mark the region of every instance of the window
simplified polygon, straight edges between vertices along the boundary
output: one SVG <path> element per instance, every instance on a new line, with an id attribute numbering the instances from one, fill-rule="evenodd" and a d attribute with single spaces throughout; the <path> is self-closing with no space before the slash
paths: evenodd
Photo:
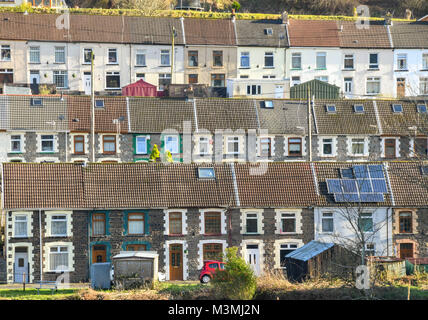
<path id="1" fill-rule="evenodd" d="M 269 157 L 272 155 L 271 150 L 272 152 L 271 143 L 271 138 L 260 138 L 259 141 L 260 146 L 259 147 L 259 155 L 262 157 Z"/>
<path id="2" fill-rule="evenodd" d="M 380 92 L 380 78 L 378 77 L 369 77 L 367 78 L 366 87 L 366 92 L 368 95 L 372 95 L 379 94 Z"/>
<path id="3" fill-rule="evenodd" d="M 206 243 L 208 244 L 203 244 L 203 259 L 204 261 L 209 260 L 213 260 L 222 261 L 223 250 L 223 246 L 222 244 L 214 243 Z"/>
<path id="4" fill-rule="evenodd" d="M 68 86 L 68 76 L 67 71 L 63 71 L 59 70 L 60 71 L 54 71 L 53 74 L 53 81 L 55 84 L 57 88 L 67 88 Z"/>
<path id="5" fill-rule="evenodd" d="M 53 215 L 51 218 L 51 236 L 67 236 L 67 216 L 63 215 Z"/>
<path id="6" fill-rule="evenodd" d="M 31 98 L 30 101 L 30 106 L 38 107 L 43 106 L 43 99 L 41 98 Z"/>
<path id="7" fill-rule="evenodd" d="M 288 155 L 291 156 L 301 156 L 302 154 L 302 139 L 300 138 L 288 138 Z"/>
<path id="8" fill-rule="evenodd" d="M 41 135 L 41 152 L 54 152 L 54 135 Z"/>
<path id="9" fill-rule="evenodd" d="M 165 90 L 167 86 L 171 83 L 171 74 L 166 74 L 163 73 L 159 74 L 158 86 L 158 90 L 161 91 Z"/>
<path id="10" fill-rule="evenodd" d="M 398 54 L 397 57 L 397 69 L 400 70 L 407 70 L 407 54 Z"/>
<path id="11" fill-rule="evenodd" d="M 116 152 L 116 136 L 114 135 L 103 135 L 102 137 L 103 149 L 103 153 L 106 154 L 115 154 Z"/>
<path id="12" fill-rule="evenodd" d="M 369 69 L 377 69 L 379 68 L 378 55 L 377 53 L 372 53 L 370 54 L 369 55 Z"/>
<path id="13" fill-rule="evenodd" d="M 199 142 L 198 140 L 199 148 L 199 154 L 201 155 L 205 155 L 209 154 L 209 138 L 207 137 L 199 137 Z"/>
<path id="14" fill-rule="evenodd" d="M 281 267 L 285 267 L 285 258 L 288 254 L 292 252 L 298 248 L 298 244 L 288 243 L 286 244 L 281 244 L 280 247 L 280 263 Z"/>
<path id="15" fill-rule="evenodd" d="M 75 135 L 73 139 L 74 145 L 74 154 L 85 154 L 85 137 L 82 135 Z"/>
<path id="16" fill-rule="evenodd" d="M 355 105 L 353 106 L 355 114 L 356 113 L 364 113 L 364 105 L 363 105 L 357 104 L 359 105 Z"/>
<path id="17" fill-rule="evenodd" d="M 364 232 L 373 232 L 373 223 L 372 214 L 370 213 L 362 213 L 360 214 L 359 223 L 360 229 Z"/>
<path id="18" fill-rule="evenodd" d="M 140 213 L 130 213 L 128 216 L 128 234 L 144 234 L 144 214 Z"/>
<path id="19" fill-rule="evenodd" d="M 120 72 L 106 72 L 106 89 L 120 89 Z"/>
<path id="20" fill-rule="evenodd" d="M 203 179 L 214 179 L 215 177 L 215 173 L 214 168 L 210 168 L 212 167 L 208 168 L 198 168 L 198 178 Z"/>
<path id="21" fill-rule="evenodd" d="M 250 95 L 260 95 L 261 93 L 261 85 L 247 85 L 247 94 Z"/>
<path id="22" fill-rule="evenodd" d="M 83 51 L 83 64 L 91 64 L 92 54 L 92 49 L 88 48 L 84 48 Z"/>
<path id="23" fill-rule="evenodd" d="M 177 136 L 165 136 L 165 151 L 168 151 L 172 153 L 170 154 L 178 154 L 179 152 L 179 137 Z"/>
<path id="24" fill-rule="evenodd" d="M 375 245 L 372 243 L 366 243 L 365 246 L 365 255 L 368 256 L 374 256 L 375 254 Z"/>
<path id="25" fill-rule="evenodd" d="M 182 230 L 182 213 L 180 212 L 170 212 L 169 215 L 169 234 L 172 235 L 180 235 L 183 233 Z"/>
<path id="26" fill-rule="evenodd" d="M 422 56 L 422 69 L 424 70 L 428 70 L 428 53 L 423 53 Z"/>
<path id="27" fill-rule="evenodd" d="M 145 78 L 145 74 L 143 73 L 136 73 L 136 81 L 143 80 L 144 82 Z"/>
<path id="28" fill-rule="evenodd" d="M 248 52 L 241 52 L 240 63 L 240 67 L 243 68 L 250 68 L 250 53 Z"/>
<path id="29" fill-rule="evenodd" d="M 258 233 L 258 214 L 256 213 L 246 213 L 245 220 L 245 227 L 246 233 Z"/>
<path id="30" fill-rule="evenodd" d="M 106 233 L 106 217 L 105 213 L 96 213 L 92 215 L 92 235 L 94 236 L 105 235 Z"/>
<path id="31" fill-rule="evenodd" d="M 385 158 L 396 158 L 396 139 L 385 139 L 384 142 Z"/>
<path id="32" fill-rule="evenodd" d="M 161 66 L 170 66 L 170 50 L 161 50 Z"/>
<path id="33" fill-rule="evenodd" d="M 362 155 L 364 154 L 365 144 L 365 139 L 361 138 L 352 138 L 351 141 L 351 154 L 354 155 Z"/>
<path id="34" fill-rule="evenodd" d="M 331 138 L 322 138 L 322 154 L 326 156 L 332 156 L 333 154 L 333 139 Z"/>
<path id="35" fill-rule="evenodd" d="M 273 29 L 271 28 L 265 28 L 264 30 L 264 34 L 267 35 L 273 35 Z"/>
<path id="36" fill-rule="evenodd" d="M 147 248 L 145 244 L 130 244 L 126 245 L 126 251 L 144 251 L 148 250 L 145 248 Z"/>
<path id="37" fill-rule="evenodd" d="M 21 145 L 21 135 L 12 135 L 10 139 L 11 139 L 11 152 L 15 153 L 19 153 L 22 152 Z"/>
<path id="38" fill-rule="evenodd" d="M 219 212 L 205 212 L 204 217 L 204 222 L 205 228 L 204 233 L 207 235 L 217 235 L 221 234 L 221 213 Z"/>
<path id="39" fill-rule="evenodd" d="M 321 229 L 323 233 L 332 233 L 334 230 L 334 222 L 333 213 L 327 212 L 325 212 L 323 213 L 322 214 Z"/>
<path id="40" fill-rule="evenodd" d="M 15 215 L 14 218 L 14 236 L 17 237 L 27 237 L 27 227 L 28 223 L 27 219 L 27 215 Z"/>
<path id="41" fill-rule="evenodd" d="M 49 270 L 52 271 L 67 271 L 69 267 L 69 248 L 66 246 L 52 246 L 49 250 Z"/>
<path id="42" fill-rule="evenodd" d="M 419 104 L 421 105 L 417 105 L 417 111 L 420 113 L 427 113 L 427 106 L 424 104 Z"/>
<path id="43" fill-rule="evenodd" d="M 350 69 L 350 70 L 354 69 L 354 55 L 352 54 L 345 54 L 344 59 L 344 69 Z"/>
<path id="44" fill-rule="evenodd" d="M 421 138 L 416 138 L 415 141 L 415 147 L 414 147 L 416 155 L 419 156 L 426 157 L 428 153 L 428 139 L 425 137 Z"/>
<path id="45" fill-rule="evenodd" d="M 319 69 L 326 69 L 326 53 L 324 52 L 317 52 L 316 57 L 316 68 Z"/>
<path id="46" fill-rule="evenodd" d="M 328 82 L 328 76 L 316 76 L 314 79 L 325 82 Z"/>
<path id="47" fill-rule="evenodd" d="M 98 108 L 104 108 L 104 100 L 102 99 L 95 99 L 95 107 Z"/>
<path id="48" fill-rule="evenodd" d="M 281 216 L 281 233 L 295 233 L 296 231 L 296 214 L 294 213 L 282 213 Z"/>
<path id="49" fill-rule="evenodd" d="M 117 64 L 118 62 L 117 49 L 115 48 L 109 48 L 108 51 L 108 64 Z"/>
<path id="50" fill-rule="evenodd" d="M 301 82 L 300 77 L 298 76 L 293 76 L 291 80 L 292 80 L 291 82 L 291 86 L 299 85 Z"/>
<path id="51" fill-rule="evenodd" d="M 147 154 L 147 143 L 148 141 L 146 136 L 138 136 L 135 138 L 136 146 L 136 153 L 139 154 Z"/>
<path id="52" fill-rule="evenodd" d="M 31 46 L 29 49 L 29 61 L 30 63 L 34 63 L 39 64 L 40 62 L 40 47 L 36 46 Z"/>
<path id="53" fill-rule="evenodd" d="M 0 83 L 13 83 L 13 69 L 0 69 Z"/>
<path id="54" fill-rule="evenodd" d="M 222 67 L 223 65 L 223 52 L 221 51 L 213 51 L 213 66 L 218 67 Z"/>
<path id="55" fill-rule="evenodd" d="M 265 52 L 264 61 L 264 67 L 267 68 L 273 68 L 274 66 L 274 56 L 273 52 Z"/>
<path id="56" fill-rule="evenodd" d="M 239 154 L 239 150 L 240 138 L 237 136 L 230 136 L 228 137 L 227 138 L 227 154 L 232 154 L 237 155 Z"/>
<path id="57" fill-rule="evenodd" d="M 197 84 L 198 82 L 198 74 L 189 74 L 188 77 L 188 83 L 191 84 Z"/>
<path id="58" fill-rule="evenodd" d="M 1 61 L 11 61 L 11 50 L 10 45 L 1 45 Z"/>
<path id="59" fill-rule="evenodd" d="M 198 51 L 189 51 L 188 54 L 188 66 L 191 67 L 197 67 L 198 65 Z"/>
<path id="60" fill-rule="evenodd" d="M 326 111 L 329 113 L 336 113 L 336 109 L 335 105 L 326 105 Z"/>
<path id="61" fill-rule="evenodd" d="M 136 66 L 146 66 L 146 50 L 142 49 L 137 49 L 136 52 Z"/>
<path id="62" fill-rule="evenodd" d="M 292 53 L 292 69 L 301 69 L 302 67 L 301 61 L 302 63 L 301 57 L 301 53 Z"/>
<path id="63" fill-rule="evenodd" d="M 224 87 L 225 85 L 225 74 L 211 74 L 211 86 L 216 87 Z"/>
<path id="64" fill-rule="evenodd" d="M 399 233 L 412 233 L 412 213 L 410 212 L 400 212 L 399 215 Z"/>
<path id="65" fill-rule="evenodd" d="M 419 80 L 419 94 L 422 95 L 428 95 L 428 78 L 426 77 L 421 77 Z"/>
<path id="66" fill-rule="evenodd" d="M 55 63 L 65 63 L 65 47 L 55 47 Z"/>
<path id="67" fill-rule="evenodd" d="M 352 94 L 353 90 L 353 78 L 352 78 L 346 77 L 348 78 L 344 78 L 344 92 L 347 94 Z"/>
<path id="68" fill-rule="evenodd" d="M 260 107 L 263 108 L 272 109 L 274 108 L 273 101 L 271 100 L 264 100 L 266 101 L 261 101 L 260 103 Z"/>
<path id="69" fill-rule="evenodd" d="M 401 104 L 393 104 L 392 107 L 394 113 L 401 113 L 403 112 L 403 108 Z"/>

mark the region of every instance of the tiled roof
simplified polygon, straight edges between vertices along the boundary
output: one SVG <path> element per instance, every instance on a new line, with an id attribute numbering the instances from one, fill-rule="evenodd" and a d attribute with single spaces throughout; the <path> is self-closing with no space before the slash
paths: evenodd
<path id="1" fill-rule="evenodd" d="M 203 19 L 189 18 L 184 20 L 184 25 L 186 44 L 189 45 L 214 45 L 235 46 L 236 44 L 235 29 L 232 20 L 228 19 Z"/>
<path id="2" fill-rule="evenodd" d="M 338 27 L 336 21 L 322 20 L 302 20 L 290 19 L 288 27 L 290 47 L 340 47 L 340 43 L 338 31 Z"/>
<path id="3" fill-rule="evenodd" d="M 5 163 L 3 166 L 4 173 L 3 177 L 4 185 L 4 208 L 34 209 L 43 208 L 78 208 L 85 207 L 84 199 L 82 170 L 80 166 L 71 164 L 32 164 L 24 163 L 18 166 L 11 163 Z"/>
<path id="4" fill-rule="evenodd" d="M 77 42 L 124 43 L 149 44 L 170 44 L 172 41 L 172 27 L 175 27 L 177 34 L 175 41 L 176 44 L 184 44 L 181 23 L 179 19 L 173 18 L 143 17 L 70 14 L 70 28 L 58 28 L 57 25 L 65 24 L 60 14 L 32 14 L 24 15 L 21 13 L 0 13 L 0 39 L 17 40 L 52 41 L 64 42 L 68 41 Z"/>
<path id="5" fill-rule="evenodd" d="M 388 170 L 389 178 L 394 197 L 395 206 L 422 206 L 426 207 L 428 203 L 428 175 L 423 175 L 421 169 L 422 162 L 388 162 Z M 423 165 L 428 166 L 428 162 Z"/>
<path id="6" fill-rule="evenodd" d="M 390 27 L 392 40 L 393 42 L 394 48 L 428 48 L 428 22 L 414 22 L 410 23 L 394 22 L 392 26 Z"/>
<path id="7" fill-rule="evenodd" d="M 322 135 L 326 135 L 330 134 L 335 135 L 346 135 L 359 134 L 363 135 L 373 134 L 377 134 L 378 131 L 375 111 L 373 107 L 373 102 L 368 100 L 367 101 L 357 100 L 315 100 L 314 113 L 318 134 Z M 361 104 L 364 106 L 364 113 L 358 113 L 354 112 L 354 105 Z M 336 109 L 336 113 L 329 113 L 326 109 L 326 105 L 335 105 Z"/>
<path id="8" fill-rule="evenodd" d="M 119 124 L 114 124 L 113 119 L 122 119 L 120 122 L 120 132 L 124 133 L 128 133 L 128 117 L 126 105 L 126 97 L 105 97 L 97 96 L 95 100 L 104 100 L 104 107 L 95 107 L 95 132 L 117 132 L 119 129 Z M 91 130 L 91 96 L 66 96 L 68 115 L 68 122 L 69 130 L 73 132 L 77 132 L 81 131 L 88 132 Z"/>
<path id="9" fill-rule="evenodd" d="M 272 47 L 283 47 L 287 46 L 287 42 L 285 25 L 282 24 L 282 20 L 236 20 L 237 42 L 239 46 L 249 46 Z M 272 29 L 272 34 L 267 34 L 266 29 Z"/>
<path id="10" fill-rule="evenodd" d="M 370 25 L 358 25 L 357 22 L 351 21 L 337 21 L 338 28 L 339 32 L 340 46 L 344 48 L 391 48 L 391 44 L 388 35 L 387 27 L 384 25 L 384 21 L 370 21 Z"/>
<path id="11" fill-rule="evenodd" d="M 422 100 L 421 101 L 397 100 L 377 100 L 376 102 L 382 129 L 382 134 L 387 135 L 402 135 L 413 136 L 415 135 L 415 131 L 412 127 L 416 128 L 416 134 L 419 135 L 421 134 L 426 135 L 428 132 L 428 115 L 417 112 L 417 104 L 427 104 L 427 102 Z M 403 113 L 394 113 L 392 107 L 393 104 L 402 104 Z"/>
<path id="12" fill-rule="evenodd" d="M 170 99 L 148 98 L 129 98 L 129 110 L 131 125 L 131 132 L 148 133 L 160 133 L 167 129 L 177 130 L 179 132 L 183 132 L 183 125 L 184 121 L 191 121 L 193 131 L 195 128 L 194 113 L 193 102 L 182 99 Z"/>
<path id="13" fill-rule="evenodd" d="M 216 129 L 245 130 L 254 129 L 258 129 L 257 117 L 253 100 L 247 99 L 196 99 L 196 110 L 198 122 L 198 128 L 209 130 L 213 135 Z"/>
<path id="14" fill-rule="evenodd" d="M 240 204 L 243 207 L 277 207 L 310 206 L 317 203 L 317 196 L 312 172 L 309 163 L 283 162 L 273 162 L 275 163 L 239 164 L 235 164 L 235 168 Z"/>

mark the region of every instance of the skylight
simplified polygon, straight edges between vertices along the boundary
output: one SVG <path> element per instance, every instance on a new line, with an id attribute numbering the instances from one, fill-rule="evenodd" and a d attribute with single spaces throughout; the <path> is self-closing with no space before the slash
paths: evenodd
<path id="1" fill-rule="evenodd" d="M 420 104 L 418 105 L 417 106 L 417 111 L 420 113 L 427 113 L 427 106 L 424 104 Z"/>
<path id="2" fill-rule="evenodd" d="M 265 35 L 273 35 L 273 31 L 272 28 L 268 28 L 264 29 L 264 31 Z"/>
<path id="3" fill-rule="evenodd" d="M 104 100 L 100 99 L 96 99 L 95 102 L 95 107 L 99 108 L 103 108 L 104 106 Z"/>
<path id="4" fill-rule="evenodd" d="M 31 98 L 30 103 L 31 106 L 43 106 L 43 99 L 41 98 Z"/>
<path id="5" fill-rule="evenodd" d="M 364 113 L 365 109 L 364 111 L 364 106 L 361 104 L 357 104 L 359 105 L 354 105 L 354 112 L 357 113 Z"/>
<path id="6" fill-rule="evenodd" d="M 392 107 L 394 113 L 402 113 L 403 111 L 402 105 L 400 104 L 393 104 Z"/>
<path id="7" fill-rule="evenodd" d="M 214 168 L 210 167 L 206 167 L 204 168 L 198 168 L 198 177 L 202 179 L 214 179 L 215 177 L 215 173 Z"/>
<path id="8" fill-rule="evenodd" d="M 269 100 L 265 100 L 267 101 L 264 101 L 263 106 L 265 108 L 273 108 L 273 101 Z"/>
<path id="9" fill-rule="evenodd" d="M 334 105 L 326 105 L 326 111 L 329 113 L 336 113 L 336 106 Z"/>

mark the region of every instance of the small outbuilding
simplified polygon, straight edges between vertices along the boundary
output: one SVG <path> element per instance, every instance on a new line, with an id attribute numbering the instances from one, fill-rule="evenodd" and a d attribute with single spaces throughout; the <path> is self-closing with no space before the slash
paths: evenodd
<path id="1" fill-rule="evenodd" d="M 125 96 L 129 96 L 148 97 L 155 97 L 159 96 L 159 94 L 156 86 L 146 82 L 141 79 L 136 82 L 128 85 L 122 88 L 122 95 Z"/>

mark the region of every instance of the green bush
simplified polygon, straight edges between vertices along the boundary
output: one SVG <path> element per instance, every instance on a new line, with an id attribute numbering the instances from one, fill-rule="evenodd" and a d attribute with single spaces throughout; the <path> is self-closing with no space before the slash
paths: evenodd
<path id="1" fill-rule="evenodd" d="M 225 270 L 218 270 L 214 275 L 212 281 L 213 288 L 216 295 L 219 299 L 244 300 L 248 300 L 252 299 L 255 293 L 257 284 L 256 281 L 256 277 L 250 267 L 242 257 L 238 256 L 237 252 L 238 248 L 236 247 L 233 247 L 226 249 L 225 264 L 226 262 Z"/>

